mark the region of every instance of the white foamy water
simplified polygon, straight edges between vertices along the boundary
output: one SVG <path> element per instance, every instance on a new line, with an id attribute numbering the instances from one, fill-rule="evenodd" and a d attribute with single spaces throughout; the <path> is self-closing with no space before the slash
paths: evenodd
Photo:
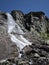
<path id="1" fill-rule="evenodd" d="M 12 17 L 9 13 L 7 13 L 8 19 L 8 33 L 11 33 L 15 27 L 15 23 Z"/>
<path id="2" fill-rule="evenodd" d="M 28 45 L 32 45 L 30 44 L 32 43 L 27 40 L 21 35 L 20 36 L 20 37 L 24 42 L 25 43 Z"/>
<path id="3" fill-rule="evenodd" d="M 24 33 L 19 26 L 17 23 L 15 23 L 15 21 L 14 21 L 13 17 L 9 13 L 7 13 L 7 17 L 8 17 L 8 33 L 10 35 L 10 38 L 11 38 L 12 42 L 14 42 L 17 45 L 17 47 L 19 47 L 20 50 L 22 50 L 26 45 L 31 45 L 31 43 L 22 36 L 22 34 L 24 34 Z M 17 34 L 19 34 L 18 36 L 20 37 L 21 40 L 18 39 L 14 34 L 11 34 L 12 32 L 16 32 Z M 20 35 L 21 34 L 21 35 Z M 23 40 L 23 41 L 22 41 Z"/>
<path id="4" fill-rule="evenodd" d="M 13 43 L 14 41 L 15 43 L 20 49 L 20 50 L 24 48 L 27 44 L 23 42 L 16 38 L 17 37 L 12 34 L 10 34 L 10 37 Z"/>

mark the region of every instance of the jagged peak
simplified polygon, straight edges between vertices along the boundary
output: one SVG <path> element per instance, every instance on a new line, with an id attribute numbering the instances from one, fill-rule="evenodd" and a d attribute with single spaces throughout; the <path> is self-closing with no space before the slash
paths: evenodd
<path id="1" fill-rule="evenodd" d="M 18 12 L 24 14 L 21 10 L 13 10 L 10 12 Z"/>
<path id="2" fill-rule="evenodd" d="M 32 11 L 27 14 L 25 14 L 25 18 L 27 16 L 31 16 L 31 15 L 39 18 L 40 20 L 42 15 L 43 16 L 46 14 L 44 12 L 40 11 L 34 12 Z"/>
<path id="3" fill-rule="evenodd" d="M 16 15 L 18 16 L 21 15 L 22 18 L 24 15 L 24 13 L 20 10 L 13 10 L 12 9 L 11 14 L 16 21 L 16 17 L 15 19 Z M 20 17 L 19 16 L 19 18 L 20 18 Z"/>

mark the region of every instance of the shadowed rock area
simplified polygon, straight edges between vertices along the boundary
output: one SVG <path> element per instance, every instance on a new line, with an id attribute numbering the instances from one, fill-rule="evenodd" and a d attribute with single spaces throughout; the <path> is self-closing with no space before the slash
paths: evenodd
<path id="1" fill-rule="evenodd" d="M 26 43 L 26 45 L 21 51 L 18 50 L 20 50 L 15 43 L 14 41 L 13 43 L 8 32 L 8 17 L 6 13 L 8 12 L 4 12 L 0 11 L 0 65 L 2 64 L 3 65 L 15 65 L 13 64 L 18 65 L 49 65 L 49 19 L 45 14 L 45 13 L 41 11 L 37 12 L 30 12 L 26 14 L 25 15 L 22 11 L 18 10 L 12 10 L 10 14 L 12 15 L 13 19 L 15 22 L 15 24 L 18 24 L 21 29 L 24 33 L 24 34 L 20 34 L 16 32 L 17 28 L 17 27 L 16 25 L 14 31 L 11 32 L 11 34 L 12 34 L 19 40 Z M 22 35 L 25 39 L 26 40 L 31 43 L 33 43 L 31 45 L 27 45 L 27 42 L 24 41 L 24 39 L 21 39 L 20 35 Z M 19 52 L 21 55 L 21 57 L 19 57 Z"/>

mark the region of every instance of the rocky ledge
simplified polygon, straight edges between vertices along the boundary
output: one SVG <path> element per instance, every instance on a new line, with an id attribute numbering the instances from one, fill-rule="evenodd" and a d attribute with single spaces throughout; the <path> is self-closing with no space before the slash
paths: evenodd
<path id="1" fill-rule="evenodd" d="M 45 14 L 45 13 L 41 11 L 37 12 L 30 12 L 26 14 L 25 15 L 22 11 L 18 10 L 12 10 L 14 11 L 10 11 L 12 12 L 10 13 L 13 18 L 13 20 L 14 20 L 16 24 L 18 24 L 21 29 L 25 34 L 19 34 L 19 31 L 21 30 L 15 32 L 15 30 L 17 30 L 17 25 L 16 28 L 13 33 L 12 31 L 11 34 L 13 34 L 17 37 L 16 38 L 22 41 L 25 41 L 21 39 L 19 35 L 21 35 L 28 41 L 32 43 L 31 45 L 28 45 L 23 48 L 22 51 L 20 51 L 21 57 L 20 59 L 19 54 L 19 50 L 21 49 L 19 49 L 15 43 L 16 42 L 12 42 L 12 40 L 11 40 L 9 35 L 8 32 L 8 17 L 6 13 L 8 12 L 4 12 L 0 11 L 0 64 L 3 65 L 49 65 L 49 19 Z"/>

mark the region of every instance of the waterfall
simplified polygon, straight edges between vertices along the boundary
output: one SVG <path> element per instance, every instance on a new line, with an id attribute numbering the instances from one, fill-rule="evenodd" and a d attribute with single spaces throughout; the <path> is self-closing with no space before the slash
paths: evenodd
<path id="1" fill-rule="evenodd" d="M 7 21 L 8 21 L 8 33 L 10 35 L 10 38 L 12 42 L 14 42 L 17 45 L 17 47 L 19 47 L 20 50 L 22 50 L 26 45 L 31 45 L 31 43 L 27 40 L 22 35 L 23 34 L 25 33 L 21 30 L 20 26 L 17 23 L 15 23 L 15 21 L 13 18 L 9 13 L 6 13 L 7 14 L 7 18 L 9 19 Z M 11 34 L 12 32 L 16 32 L 17 35 L 18 35 L 18 37 L 20 37 L 21 40 L 19 40 L 14 34 Z M 19 34 L 19 35 L 18 34 Z M 21 35 L 20 35 L 21 34 Z M 22 41 L 23 40 L 23 41 Z"/>
<path id="2" fill-rule="evenodd" d="M 6 13 L 8 18 L 8 33 L 11 33 L 15 27 L 15 23 L 12 17 L 9 13 Z"/>

